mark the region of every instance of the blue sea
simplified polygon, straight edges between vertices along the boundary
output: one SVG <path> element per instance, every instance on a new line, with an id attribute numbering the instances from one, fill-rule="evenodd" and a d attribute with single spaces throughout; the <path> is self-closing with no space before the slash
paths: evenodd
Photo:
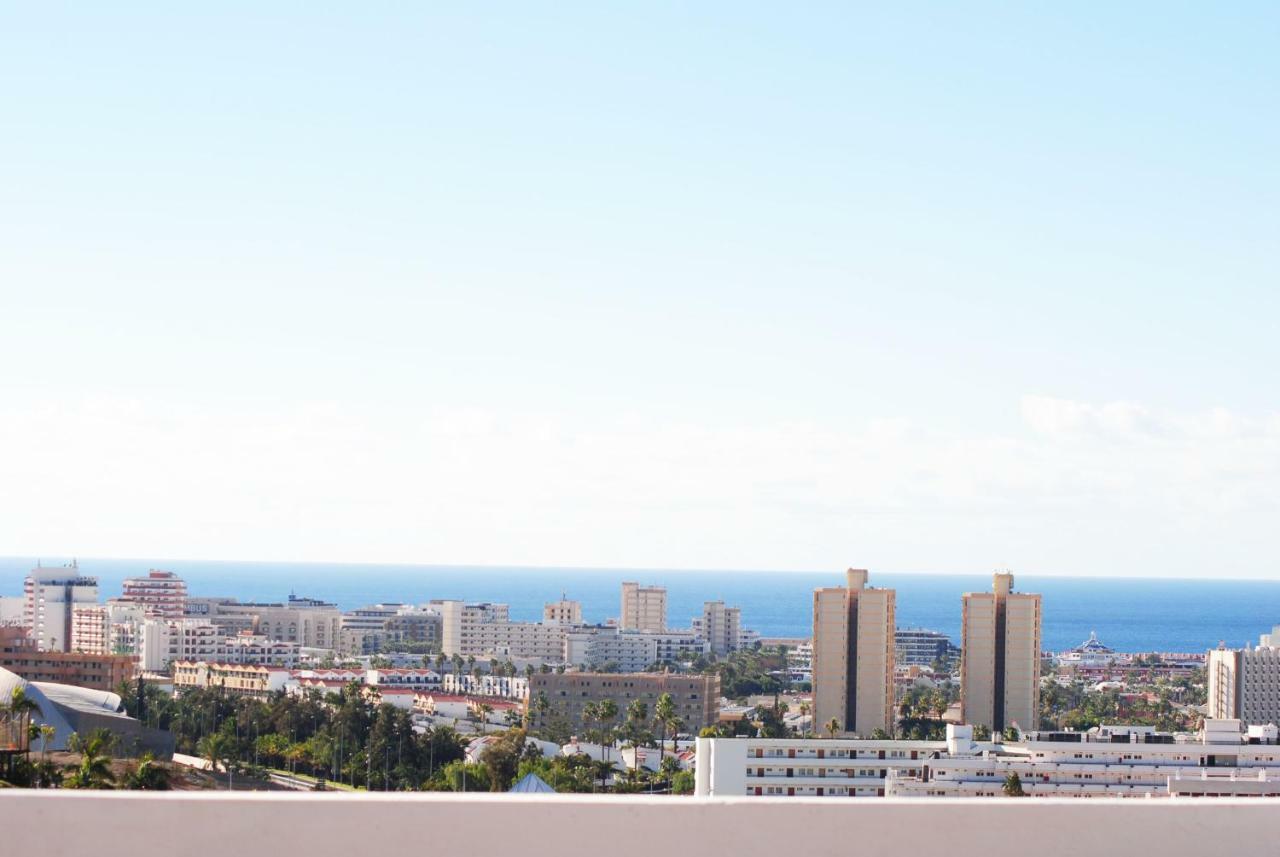
<path id="1" fill-rule="evenodd" d="M 163 560 L 80 559 L 81 572 L 99 577 L 103 598 L 119 595 L 122 579 L 155 568 L 171 570 L 186 578 L 192 595 L 236 597 L 243 601 L 283 601 L 290 593 L 329 600 L 346 610 L 377 602 L 422 602 L 436 598 L 509 602 L 513 619 L 537 620 L 544 602 L 566 595 L 581 602 L 587 621 L 601 621 L 618 614 L 620 581 L 631 580 L 668 587 L 670 624 L 686 628 L 705 600 L 719 599 L 742 608 L 743 624 L 767 637 L 807 637 L 811 630 L 811 594 L 814 587 L 843 585 L 843 573 L 589 569 L 230 562 Z M 1095 630 L 1102 641 L 1120 651 L 1204 651 L 1224 640 L 1230 647 L 1251 644 L 1280 621 L 1280 581 L 1071 578 L 1029 574 L 1015 576 L 1017 590 L 1044 595 L 1043 643 L 1048 650 L 1070 649 Z M 873 585 L 896 588 L 898 626 L 938 629 L 959 642 L 961 593 L 990 589 L 990 575 L 873 574 Z M 35 558 L 0 558 L 0 594 L 20 595 L 23 581 Z"/>

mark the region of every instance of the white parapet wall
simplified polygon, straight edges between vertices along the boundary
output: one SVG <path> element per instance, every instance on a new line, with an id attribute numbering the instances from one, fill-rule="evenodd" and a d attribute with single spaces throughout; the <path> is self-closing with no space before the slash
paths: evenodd
<path id="1" fill-rule="evenodd" d="M 8 790 L 0 792 L 3 855 L 128 855 L 132 857 L 221 857 L 278 851 L 313 857 L 406 853 L 489 855 L 515 852 L 563 857 L 651 857 L 662 854 L 801 854 L 810 857 L 857 855 L 944 854 L 948 857 L 1075 857 L 1079 855 L 1157 854 L 1161 857 L 1276 853 L 1276 820 L 1280 815 L 1280 801 L 1264 799 L 1151 800 L 963 799 L 944 800 L 728 799 L 629 796 L 244 793 L 47 792 Z"/>

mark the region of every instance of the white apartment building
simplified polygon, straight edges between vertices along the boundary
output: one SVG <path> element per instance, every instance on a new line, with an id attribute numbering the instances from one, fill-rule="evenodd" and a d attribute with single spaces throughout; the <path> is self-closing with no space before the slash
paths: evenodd
<path id="1" fill-rule="evenodd" d="M 566 630 L 564 638 L 563 663 L 597 669 L 609 664 L 616 665 L 620 672 L 641 672 L 656 663 L 678 661 L 683 653 L 705 654 L 710 651 L 708 642 L 692 630 L 674 630 L 661 633 L 625 630 L 610 625 L 578 627 Z"/>
<path id="2" fill-rule="evenodd" d="M 72 650 L 73 636 L 73 612 L 76 605 L 97 604 L 99 595 L 97 578 L 80 574 L 74 561 L 70 566 L 59 568 L 38 567 L 30 572 L 24 583 L 24 624 L 31 629 L 30 633 L 39 651 L 68 652 Z"/>
<path id="3" fill-rule="evenodd" d="M 185 581 L 175 573 L 153 569 L 144 577 L 132 577 L 124 580 L 121 601 L 139 604 L 144 608 L 148 615 L 169 619 L 180 619 L 185 615 L 187 599 L 187 587 Z"/>
<path id="4" fill-rule="evenodd" d="M 635 630 L 651 632 L 664 632 L 667 626 L 667 592 L 665 587 L 655 586 L 643 586 L 635 582 L 622 582 L 621 587 L 621 611 L 619 625 L 622 630 Z"/>
<path id="5" fill-rule="evenodd" d="M 862 798 L 884 796 L 890 771 L 908 776 L 919 776 L 928 757 L 946 751 L 946 742 L 834 739 L 698 738 L 696 742 L 696 776 L 695 795 L 702 797 L 779 796 Z"/>
<path id="6" fill-rule="evenodd" d="M 217 661 L 228 664 L 265 666 L 288 669 L 296 667 L 299 661 L 299 647 L 298 643 L 271 639 L 263 635 L 241 634 L 221 638 L 217 651 Z"/>
<path id="7" fill-rule="evenodd" d="M 1251 725 L 1280 724 L 1280 625 L 1270 633 L 1262 635 L 1258 646 L 1252 649 L 1231 650 L 1223 648 L 1209 651 L 1207 660 L 1209 717 L 1214 718 L 1234 718 Z"/>
<path id="8" fill-rule="evenodd" d="M 1007 776 L 1017 773 L 1024 793 L 1034 797 L 1164 797 L 1173 794 L 1231 794 L 1235 783 L 1246 783 L 1237 793 L 1258 793 L 1258 782 L 1273 790 L 1280 784 L 1280 746 L 1276 742 L 1276 730 L 1244 734 L 1238 721 L 1210 721 L 1199 735 L 1160 733 L 1141 727 L 1111 727 L 1083 733 L 1032 734 L 1032 740 L 1015 743 L 973 742 L 971 726 L 949 726 L 946 742 L 795 739 L 699 739 L 697 743 L 697 796 L 1000 797 Z"/>
<path id="9" fill-rule="evenodd" d="M 77 604 L 73 606 L 72 623 L 72 652 L 101 655 L 114 654 L 136 654 L 141 624 L 147 619 L 145 608 L 141 604 L 129 603 L 119 600 L 110 600 L 104 604 Z"/>
<path id="10" fill-rule="evenodd" d="M 1039 725 L 1039 698 L 1041 642 L 1041 595 L 1013 593 L 1013 574 L 995 573 L 992 593 L 967 593 L 962 598 L 962 721 L 967 724 L 987 726 L 997 733 L 1012 725 L 1030 731 Z"/>
<path id="11" fill-rule="evenodd" d="M 843 734 L 869 737 L 877 730 L 892 734 L 894 727 L 894 661 L 895 595 L 893 590 L 872 588 L 867 585 L 868 575 L 866 570 L 850 569 L 846 573 L 847 586 L 816 589 L 814 594 L 812 672 L 814 700 L 813 719 L 820 729 L 833 720 Z"/>
<path id="12" fill-rule="evenodd" d="M 217 660 L 224 635 L 218 627 L 206 621 L 195 619 L 171 620 L 151 618 L 145 620 L 139 625 L 135 653 L 138 658 L 139 668 L 145 672 L 163 672 L 169 668 L 170 663 L 181 660 L 194 662 Z"/>
<path id="13" fill-rule="evenodd" d="M 522 676 L 497 676 L 489 674 L 483 674 L 479 676 L 469 675 L 456 675 L 447 673 L 441 678 L 440 689 L 446 694 L 502 698 L 506 699 L 523 700 L 528 697 L 529 679 Z"/>
<path id="14" fill-rule="evenodd" d="M 453 600 L 430 601 L 430 606 L 441 615 L 441 649 L 444 654 L 489 658 L 496 657 L 537 661 L 542 663 L 557 664 L 562 662 L 566 626 L 527 622 L 514 622 L 509 619 L 509 605 L 488 603 L 469 603 Z"/>
<path id="15" fill-rule="evenodd" d="M 738 649 L 742 644 L 741 612 L 739 607 L 727 607 L 723 601 L 708 601 L 704 603 L 702 614 L 694 619 L 693 628 L 708 644 L 710 651 L 718 656 L 722 656 Z"/>

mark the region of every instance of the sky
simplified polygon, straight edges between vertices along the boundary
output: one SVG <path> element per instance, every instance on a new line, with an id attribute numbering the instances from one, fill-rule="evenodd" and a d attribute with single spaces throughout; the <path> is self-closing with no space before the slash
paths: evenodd
<path id="1" fill-rule="evenodd" d="M 0 554 L 682 568 L 912 571 L 1280 578 L 1280 10 L 1275 4 L 484 3 L 22 4 L 0 1 Z"/>

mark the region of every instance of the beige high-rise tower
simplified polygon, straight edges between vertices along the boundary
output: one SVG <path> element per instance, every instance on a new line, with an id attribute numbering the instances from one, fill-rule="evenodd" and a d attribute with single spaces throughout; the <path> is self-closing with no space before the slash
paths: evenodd
<path id="1" fill-rule="evenodd" d="M 895 591 L 890 589 L 878 589 L 867 586 L 868 571 L 848 569 L 846 587 L 819 588 L 814 591 L 813 658 L 812 665 L 814 699 L 813 714 L 816 731 L 823 731 L 834 718 L 842 733 L 868 737 L 877 729 L 893 734 L 893 689 L 895 622 Z"/>
<path id="2" fill-rule="evenodd" d="M 652 586 L 644 587 L 635 582 L 622 582 L 621 587 L 621 613 L 619 626 L 623 630 L 636 630 L 660 633 L 666 631 L 667 613 L 667 593 L 665 587 Z"/>
<path id="3" fill-rule="evenodd" d="M 1014 725 L 1025 731 L 1038 728 L 1041 642 L 1041 595 L 1013 593 L 1013 574 L 995 573 L 992 593 L 968 593 L 962 596 L 962 719 L 965 724 L 988 726 L 994 733 Z"/>

